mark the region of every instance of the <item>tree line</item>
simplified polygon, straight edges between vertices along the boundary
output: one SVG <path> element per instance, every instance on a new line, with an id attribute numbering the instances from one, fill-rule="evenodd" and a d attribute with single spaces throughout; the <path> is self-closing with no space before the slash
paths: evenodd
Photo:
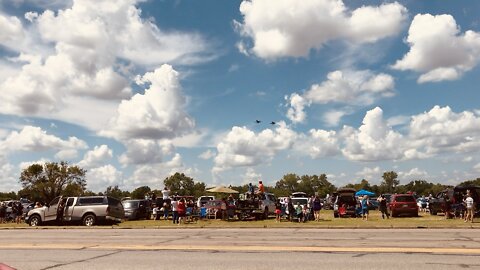
<path id="1" fill-rule="evenodd" d="M 106 195 L 118 198 L 130 197 L 134 199 L 142 199 L 145 195 L 152 194 L 161 195 L 161 189 L 152 189 L 148 186 L 140 186 L 131 191 L 121 190 L 118 186 L 108 186 L 105 191 L 97 193 L 87 190 L 86 170 L 75 165 L 70 165 L 66 162 L 61 162 L 47 162 L 43 164 L 33 164 L 22 170 L 19 179 L 22 189 L 17 192 L 0 193 L 0 201 L 12 199 L 27 198 L 32 201 L 49 202 L 54 198 L 61 195 L 66 196 Z M 294 192 L 304 192 L 310 195 L 316 194 L 323 197 L 334 192 L 339 188 L 329 181 L 326 174 L 314 175 L 299 175 L 291 173 L 285 175 L 272 186 L 266 186 L 267 191 L 273 193 L 278 197 L 287 196 Z M 377 194 L 414 192 L 419 195 L 435 194 L 452 186 L 429 182 L 425 180 L 415 180 L 401 186 L 396 171 L 384 172 L 380 185 L 371 185 L 368 180 L 363 179 L 358 183 L 351 183 L 341 187 L 353 188 L 357 190 L 363 189 L 368 190 Z M 183 173 L 178 172 L 162 180 L 162 184 L 170 189 L 172 194 L 187 195 L 198 197 L 206 194 L 207 187 L 205 183 L 197 181 Z M 480 186 L 480 178 L 464 181 L 459 185 L 475 185 Z M 248 184 L 229 187 L 242 193 L 248 191 Z"/>

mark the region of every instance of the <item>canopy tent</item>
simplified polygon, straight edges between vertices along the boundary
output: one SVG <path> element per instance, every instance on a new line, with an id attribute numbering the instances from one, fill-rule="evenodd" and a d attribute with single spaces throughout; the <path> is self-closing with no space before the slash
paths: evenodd
<path id="1" fill-rule="evenodd" d="M 362 190 L 357 191 L 355 194 L 355 196 L 374 196 L 375 194 L 375 193 L 365 190 L 362 189 Z"/>
<path id="2" fill-rule="evenodd" d="M 219 193 L 226 193 L 230 194 L 235 193 L 239 193 L 239 192 L 230 188 L 223 186 L 219 186 L 205 190 L 208 192 Z"/>

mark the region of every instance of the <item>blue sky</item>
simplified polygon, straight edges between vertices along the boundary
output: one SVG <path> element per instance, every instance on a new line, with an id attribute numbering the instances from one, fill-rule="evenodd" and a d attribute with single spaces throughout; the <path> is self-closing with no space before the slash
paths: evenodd
<path id="1" fill-rule="evenodd" d="M 478 106 L 480 69 L 480 3 L 476 1 L 387 1 L 294 0 L 206 1 L 115 0 L 102 2 L 91 0 L 73 1 L 15 0 L 0 2 L 0 169 L 1 191 L 19 190 L 18 178 L 21 169 L 35 162 L 64 160 L 86 168 L 88 188 L 94 191 L 104 191 L 107 186 L 116 185 L 129 190 L 145 184 L 153 188 L 162 188 L 164 178 L 178 171 L 208 184 L 243 184 L 260 180 L 272 185 L 285 174 L 327 174 L 329 180 L 338 186 L 364 179 L 380 184 L 382 172 L 395 170 L 401 183 L 419 179 L 450 184 L 480 176 L 480 110 Z"/>

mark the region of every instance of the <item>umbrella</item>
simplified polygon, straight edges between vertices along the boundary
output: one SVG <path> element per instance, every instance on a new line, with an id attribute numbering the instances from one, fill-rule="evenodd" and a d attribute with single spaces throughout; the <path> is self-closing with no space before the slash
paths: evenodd
<path id="1" fill-rule="evenodd" d="M 239 192 L 230 188 L 223 186 L 219 186 L 206 190 L 207 192 L 222 193 L 230 193 L 228 194 L 235 193 L 239 193 Z"/>
<path id="2" fill-rule="evenodd" d="M 370 196 L 374 196 L 375 194 L 375 193 L 365 190 L 362 189 L 362 190 L 357 191 L 355 194 L 355 196 L 366 196 L 364 195 Z"/>

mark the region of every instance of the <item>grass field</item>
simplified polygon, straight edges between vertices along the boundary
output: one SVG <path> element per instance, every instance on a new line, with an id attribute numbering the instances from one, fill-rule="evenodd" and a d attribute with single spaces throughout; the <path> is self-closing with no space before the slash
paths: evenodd
<path id="1" fill-rule="evenodd" d="M 333 218 L 333 211 L 326 210 L 321 212 L 321 221 L 310 221 L 303 223 L 291 222 L 283 220 L 278 224 L 272 216 L 269 220 L 249 221 L 237 221 L 239 220 L 228 221 L 209 219 L 199 220 L 195 223 L 177 225 L 173 224 L 171 220 L 147 220 L 125 221 L 117 225 L 109 226 L 97 226 L 103 228 L 165 228 L 169 227 L 182 228 L 262 228 L 285 228 L 289 227 L 308 228 L 480 228 L 480 219 L 476 218 L 474 223 L 466 223 L 461 219 L 445 219 L 442 215 L 433 216 L 428 213 L 420 213 L 420 217 L 399 217 L 382 220 L 380 212 L 371 210 L 368 222 L 359 218 Z M 20 224 L 8 223 L 6 224 L 0 224 L 0 228 L 26 228 L 29 227 L 26 223 Z M 42 226 L 42 228 L 58 228 L 58 226 Z M 68 226 L 68 228 L 77 228 L 80 226 Z"/>

